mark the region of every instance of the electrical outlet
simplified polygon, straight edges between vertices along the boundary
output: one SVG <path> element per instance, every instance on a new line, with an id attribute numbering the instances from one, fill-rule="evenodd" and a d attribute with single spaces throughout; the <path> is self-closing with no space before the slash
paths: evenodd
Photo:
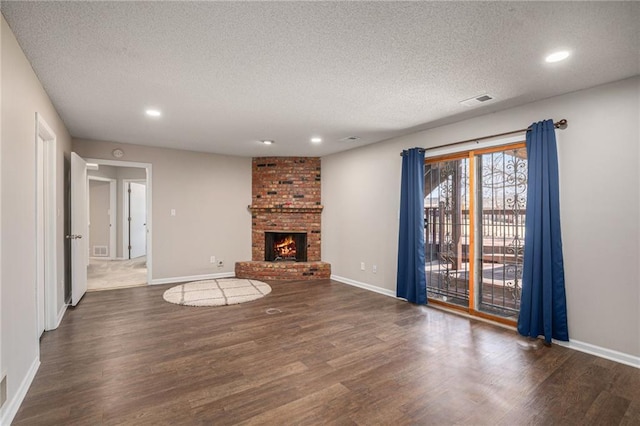
<path id="1" fill-rule="evenodd" d="M 372 267 L 372 271 L 374 274 L 377 273 L 377 265 L 373 265 Z"/>
<path id="2" fill-rule="evenodd" d="M 222 260 L 218 260 L 217 265 L 219 267 L 223 267 L 224 265 L 224 261 Z"/>
<path id="3" fill-rule="evenodd" d="M 360 267 L 361 271 L 365 271 L 366 270 L 365 265 L 365 263 L 363 262 L 361 262 Z"/>
<path id="4" fill-rule="evenodd" d="M 210 262 L 211 264 L 215 264 L 216 262 L 216 258 L 215 256 L 211 256 L 210 258 Z"/>

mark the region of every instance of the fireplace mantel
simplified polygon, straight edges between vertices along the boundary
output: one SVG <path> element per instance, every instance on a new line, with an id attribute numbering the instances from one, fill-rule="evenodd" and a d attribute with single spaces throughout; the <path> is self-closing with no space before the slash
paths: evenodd
<path id="1" fill-rule="evenodd" d="M 249 205 L 248 208 L 252 213 L 291 213 L 321 213 L 324 207 L 321 205 L 310 207 L 281 206 L 253 206 Z"/>

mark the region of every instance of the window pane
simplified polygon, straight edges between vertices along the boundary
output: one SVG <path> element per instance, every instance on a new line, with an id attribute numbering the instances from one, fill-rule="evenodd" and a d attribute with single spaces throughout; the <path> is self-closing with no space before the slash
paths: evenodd
<path id="1" fill-rule="evenodd" d="M 516 319 L 520 304 L 526 203 L 527 179 L 527 160 L 525 147 L 476 156 L 477 178 L 475 208 L 477 218 L 475 238 L 476 242 L 476 287 L 478 291 L 478 309 L 484 312 Z"/>
<path id="2" fill-rule="evenodd" d="M 468 306 L 469 294 L 468 276 L 469 266 L 469 159 L 459 159 L 426 164 L 425 171 L 425 239 L 427 286 L 428 297 L 439 299 L 451 303 Z"/>

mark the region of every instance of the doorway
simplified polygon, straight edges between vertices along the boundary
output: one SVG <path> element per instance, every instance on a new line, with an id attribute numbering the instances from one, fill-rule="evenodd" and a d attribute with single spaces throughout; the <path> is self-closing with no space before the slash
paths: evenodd
<path id="1" fill-rule="evenodd" d="M 117 200 L 117 194 L 116 189 L 118 180 L 94 175 L 89 170 L 88 175 L 89 182 L 88 191 L 89 215 L 89 237 L 90 257 L 105 257 L 111 259 L 116 259 Z"/>
<path id="2" fill-rule="evenodd" d="M 514 325 L 519 311 L 522 283 L 527 185 L 527 155 L 525 146 L 524 142 L 425 159 L 425 253 L 427 281 L 427 294 L 430 301 L 466 310 L 471 314 Z"/>
<path id="3" fill-rule="evenodd" d="M 95 159 L 87 159 L 94 169 L 89 171 L 90 182 L 96 181 L 95 192 L 91 192 L 89 210 L 93 221 L 90 225 L 89 261 L 87 267 L 87 291 L 95 291 L 147 285 L 151 278 L 151 252 L 150 248 L 151 234 L 151 168 L 151 164 Z M 116 241 L 113 245 L 107 243 L 107 229 Z M 102 180 L 103 188 L 98 184 Z M 104 185 L 108 183 L 109 191 Z"/>
<path id="4" fill-rule="evenodd" d="M 128 218 L 123 221 L 123 253 L 127 253 L 126 258 L 130 260 L 146 255 L 147 248 L 146 243 L 146 180 L 133 180 L 125 179 L 123 182 L 124 207 L 122 216 Z"/>
<path id="5" fill-rule="evenodd" d="M 36 150 L 36 177 L 36 296 L 36 321 L 37 327 L 36 334 L 39 339 L 45 330 L 51 330 L 57 328 L 65 309 L 58 312 L 56 308 L 58 295 L 56 281 L 57 270 L 56 231 L 57 206 L 56 201 L 56 136 L 40 114 L 36 113 Z"/>

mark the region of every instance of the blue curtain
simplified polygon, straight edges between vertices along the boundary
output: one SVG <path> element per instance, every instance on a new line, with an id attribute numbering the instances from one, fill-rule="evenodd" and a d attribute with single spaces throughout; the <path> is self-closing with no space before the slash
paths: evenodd
<path id="1" fill-rule="evenodd" d="M 521 305 L 518 323 L 518 331 L 521 335 L 536 338 L 543 335 L 547 343 L 551 343 L 552 338 L 565 341 L 569 340 L 568 332 L 559 203 L 558 163 L 554 125 L 552 119 L 533 124 L 527 133 L 526 142 L 528 161 L 528 181 Z"/>
<path id="2" fill-rule="evenodd" d="M 401 191 L 397 280 L 397 287 L 396 296 L 417 304 L 427 304 L 426 289 L 425 258 L 424 216 L 424 149 L 414 148 L 402 153 L 402 170 Z"/>

